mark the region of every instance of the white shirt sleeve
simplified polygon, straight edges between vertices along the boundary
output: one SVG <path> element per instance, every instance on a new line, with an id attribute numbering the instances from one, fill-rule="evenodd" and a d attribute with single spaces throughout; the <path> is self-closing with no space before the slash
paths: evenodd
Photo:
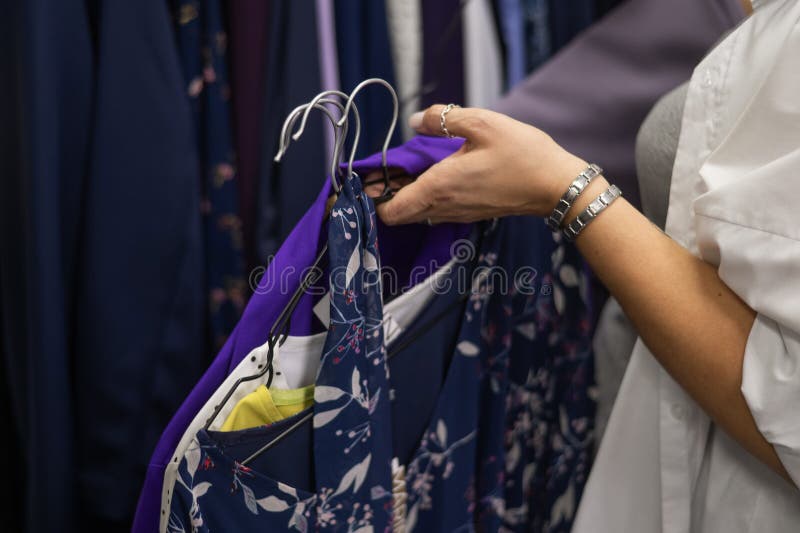
<path id="1" fill-rule="evenodd" d="M 730 132 L 701 168 L 700 174 L 707 191 L 695 200 L 694 209 L 698 251 L 705 260 L 716 265 L 723 281 L 758 313 L 747 342 L 744 363 L 742 391 L 761 433 L 773 446 L 796 485 L 800 488 L 800 96 L 800 71 L 793 65 L 800 54 L 800 25 L 796 24 L 783 42 L 771 43 L 777 49 L 765 80 L 752 88 L 752 96 Z"/>

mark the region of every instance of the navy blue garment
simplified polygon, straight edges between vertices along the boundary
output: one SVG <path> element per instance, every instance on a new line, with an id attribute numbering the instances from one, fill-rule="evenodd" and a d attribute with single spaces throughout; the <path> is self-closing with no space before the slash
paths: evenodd
<path id="1" fill-rule="evenodd" d="M 360 82 L 369 78 L 382 78 L 394 86 L 394 72 L 388 33 L 386 10 L 384 2 L 376 2 L 372 0 L 338 0 L 334 3 L 336 26 L 336 36 L 341 90 L 349 93 Z M 381 149 L 387 134 L 392 115 L 392 98 L 384 88 L 375 85 L 360 92 L 356 102 L 361 113 L 362 127 L 361 136 L 356 156 L 362 158 Z M 392 139 L 392 144 L 397 144 L 400 139 L 400 133 L 398 128 Z"/>
<path id="2" fill-rule="evenodd" d="M 178 44 L 186 91 L 190 102 L 200 164 L 201 208 L 203 216 L 205 281 L 207 302 L 208 355 L 215 353 L 221 348 L 241 315 L 248 292 L 243 274 L 243 261 L 242 223 L 238 213 L 239 207 L 237 180 L 230 119 L 231 91 L 228 81 L 227 54 L 227 37 L 222 24 L 222 7 L 219 0 L 184 0 L 177 2 L 174 9 Z"/>
<path id="3" fill-rule="evenodd" d="M 97 74 L 89 177 L 84 190 L 82 245 L 74 330 L 73 393 L 76 402 L 77 495 L 87 516 L 82 527 L 85 532 L 117 523 L 129 526 L 150 452 L 164 426 L 200 375 L 204 366 L 203 325 L 204 293 L 200 230 L 198 168 L 193 129 L 167 3 L 149 1 L 136 3 L 110 2 L 99 5 L 97 39 Z M 51 403 L 36 406 L 48 420 L 54 420 Z"/>
<path id="4" fill-rule="evenodd" d="M 507 90 L 511 88 L 524 78 L 527 72 L 527 51 L 525 25 L 526 21 L 523 0 L 496 0 L 493 4 L 495 8 L 499 35 L 503 44 L 503 53 L 505 60 L 505 89 Z"/>
<path id="5" fill-rule="evenodd" d="M 405 530 L 431 532 L 456 530 L 568 532 L 588 471 L 592 439 L 593 402 L 589 396 L 592 379 L 589 319 L 590 309 L 581 296 L 586 287 L 580 258 L 574 248 L 556 241 L 541 220 L 521 217 L 505 219 L 489 230 L 477 252 L 478 263 L 465 293 L 463 285 L 454 290 L 468 296 L 455 323 L 440 322 L 449 331 L 450 355 L 433 355 L 421 343 L 389 360 L 392 390 L 392 446 L 374 443 L 387 428 L 370 421 L 346 420 L 342 425 L 338 415 L 344 408 L 367 413 L 384 400 L 380 383 L 372 389 L 371 378 L 350 370 L 370 335 L 372 322 L 335 321 L 327 339 L 339 339 L 323 352 L 322 383 L 315 388 L 314 481 L 293 486 L 264 472 L 277 472 L 273 463 L 311 463 L 311 457 L 295 448 L 244 467 L 201 433 L 180 467 L 180 495 L 173 500 L 171 524 L 177 532 L 191 520 L 212 529 L 235 524 L 245 531 L 274 527 L 300 530 L 336 528 L 338 524 L 381 528 L 390 506 Z M 384 469 L 388 457 L 397 457 L 405 467 L 405 512 L 393 506 L 375 468 Z M 359 292 L 334 291 L 332 317 L 349 301 L 356 305 Z M 332 219 L 347 233 L 352 220 L 339 214 Z M 367 360 L 380 360 L 379 352 L 367 349 Z M 336 489 L 318 477 L 340 480 Z M 342 246 L 343 257 L 333 262 L 338 265 L 349 253 L 349 247 Z M 246 431 L 225 437 L 247 439 Z M 442 350 L 442 344 L 433 344 L 431 350 Z"/>
<path id="6" fill-rule="evenodd" d="M 461 0 L 422 1 L 423 53 L 423 64 L 421 104 L 422 108 L 439 103 L 464 103 L 464 72 L 462 20 L 461 11 Z"/>
<path id="7" fill-rule="evenodd" d="M 495 400 L 483 402 L 481 414 L 482 477 L 478 485 L 482 506 L 480 513 L 485 530 L 552 532 L 568 533 L 591 466 L 595 404 L 590 395 L 594 382 L 591 318 L 592 308 L 587 293 L 588 284 L 583 261 L 576 248 L 560 239 L 556 241 L 541 220 L 527 217 L 506 218 L 501 227 L 504 254 L 498 260 L 499 271 L 514 273 L 508 277 L 510 297 L 503 303 L 504 311 L 485 333 L 490 337 L 505 336 L 508 352 L 496 351 L 488 369 L 490 377 L 484 384 L 484 396 Z M 494 437 L 503 434 L 501 447 Z"/>
<path id="8" fill-rule="evenodd" d="M 526 51 L 526 67 L 528 72 L 532 72 L 551 57 L 552 51 L 549 12 L 549 0 L 522 0 L 524 20 Z"/>
<path id="9" fill-rule="evenodd" d="M 0 505 L 4 530 L 36 532 L 77 531 L 74 406 L 71 384 L 77 278 L 82 275 L 78 252 L 81 232 L 91 131 L 94 69 L 91 29 L 84 2 L 69 0 L 55 3 L 35 0 L 6 3 L 0 26 L 0 139 L 0 333 L 3 397 L 5 421 L 4 454 L 11 467 L 3 473 L 8 489 Z"/>
<path id="10" fill-rule="evenodd" d="M 290 433 L 287 430 L 310 413 L 312 407 L 273 424 L 244 430 L 227 432 L 210 430 L 206 436 L 199 435 L 199 440 L 215 445 L 220 452 L 237 461 L 244 461 L 266 444 L 286 433 L 270 450 L 257 456 L 249 466 L 254 470 L 272 479 L 278 479 L 287 485 L 309 492 L 314 491 L 315 481 L 313 475 L 313 449 L 312 426 L 310 422 L 301 425 Z"/>
<path id="11" fill-rule="evenodd" d="M 271 4 L 268 58 L 265 73 L 266 78 L 262 127 L 261 158 L 258 187 L 256 246 L 258 264 L 266 264 L 315 198 L 318 190 L 307 181 L 307 177 L 325 175 L 327 164 L 323 134 L 323 115 L 318 113 L 313 114 L 301 139 L 302 149 L 289 150 L 279 165 L 273 163 L 273 158 L 278 149 L 279 135 L 283 121 L 293 108 L 312 99 L 321 89 L 316 21 L 315 0 L 276 0 Z"/>
<path id="12" fill-rule="evenodd" d="M 411 459 L 433 411 L 453 353 L 465 300 L 457 290 L 457 270 L 453 269 L 441 286 L 449 286 L 451 290 L 437 296 L 402 334 L 388 348 L 388 363 L 390 369 L 393 449 L 396 456 L 404 463 Z M 257 456 L 249 466 L 253 470 L 300 490 L 311 492 L 314 488 L 312 425 L 309 421 L 292 432 L 267 452 Z M 218 451 L 236 461 L 242 461 L 283 433 L 297 421 L 303 419 L 310 409 L 271 425 L 237 431 L 209 431 L 206 436 L 199 435 L 197 440 L 215 445 Z"/>
<path id="13" fill-rule="evenodd" d="M 595 0 L 548 0 L 548 5 L 551 46 L 553 53 L 557 51 L 568 43 L 572 38 L 592 24 L 596 17 L 595 12 Z"/>
<path id="14" fill-rule="evenodd" d="M 600 18 L 620 4 L 622 0 L 595 0 L 595 18 L 598 19 Z"/>
<path id="15" fill-rule="evenodd" d="M 24 531 L 74 531 L 126 529 L 151 446 L 168 418 L 199 375 L 202 337 L 197 170 L 190 123 L 167 9 L 162 3 L 108 4 L 61 2 L 55 5 L 34 1 L 15 4 L 4 21 L 12 26 L 2 33 L 16 54 L 2 66 L 16 64 L 3 86 L 3 124 L 3 166 L 3 215 L 14 222 L 2 225 L 2 285 L 3 351 L 24 460 L 26 506 L 8 513 L 25 518 Z"/>

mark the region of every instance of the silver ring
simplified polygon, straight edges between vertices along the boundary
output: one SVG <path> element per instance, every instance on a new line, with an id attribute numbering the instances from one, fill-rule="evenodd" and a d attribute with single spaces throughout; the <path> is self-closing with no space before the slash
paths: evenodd
<path id="1" fill-rule="evenodd" d="M 456 137 L 448 129 L 446 126 L 446 115 L 455 108 L 460 107 L 460 106 L 456 104 L 450 103 L 445 106 L 441 112 L 440 117 L 440 128 L 442 132 L 446 137 L 451 138 Z"/>
<path id="2" fill-rule="evenodd" d="M 429 216 L 427 219 L 426 217 L 426 223 L 428 226 L 432 226 L 434 225 Z"/>

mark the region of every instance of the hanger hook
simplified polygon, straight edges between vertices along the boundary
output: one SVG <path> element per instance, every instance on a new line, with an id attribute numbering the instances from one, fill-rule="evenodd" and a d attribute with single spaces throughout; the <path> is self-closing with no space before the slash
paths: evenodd
<path id="1" fill-rule="evenodd" d="M 348 129 L 348 121 L 338 121 L 324 104 L 331 104 L 343 111 L 343 105 L 338 101 L 324 98 L 325 94 L 331 91 L 327 91 L 314 98 L 311 102 L 298 106 L 292 111 L 284 122 L 281 133 L 279 150 L 274 159 L 278 163 L 285 154 L 291 139 L 289 133 L 302 112 L 305 121 L 312 108 L 316 108 L 324 112 L 329 118 L 334 129 L 335 137 L 334 151 L 331 163 L 331 180 L 334 191 L 339 192 L 341 188 L 336 179 L 338 165 L 340 161 Z M 354 112 L 356 119 L 357 128 L 360 128 L 360 118 L 358 110 L 354 108 Z M 302 133 L 302 126 L 300 131 L 291 137 L 297 141 Z"/>
<path id="2" fill-rule="evenodd" d="M 323 99 L 329 96 L 337 96 L 346 99 L 350 96 L 340 90 L 326 90 L 316 95 L 308 104 L 298 129 L 291 137 L 295 140 L 299 139 L 304 132 L 312 106 L 315 105 Z M 360 135 L 361 128 L 360 115 L 356 106 L 353 106 L 353 110 L 356 124 L 354 140 L 354 145 L 357 145 Z M 341 143 L 337 143 L 334 160 L 338 161 L 344 149 L 344 145 L 347 138 L 343 136 Z M 347 106 L 337 124 L 340 128 L 349 118 L 350 106 Z M 332 172 L 331 179 L 334 186 L 334 190 L 338 192 L 340 188 L 339 184 L 334 181 L 336 172 Z"/>
<path id="3" fill-rule="evenodd" d="M 393 196 L 393 192 L 390 187 L 387 163 L 387 153 L 390 142 L 395 130 L 399 114 L 399 102 L 397 94 L 392 85 L 385 80 L 380 78 L 370 78 L 358 84 L 349 95 L 345 107 L 343 118 L 348 115 L 350 107 L 355 105 L 354 100 L 357 94 L 366 86 L 376 84 L 381 85 L 389 91 L 392 97 L 393 103 L 393 113 L 391 122 L 383 144 L 381 155 L 382 167 L 384 178 L 384 189 L 380 196 L 374 199 L 375 203 L 380 203 L 389 199 Z M 348 176 L 352 175 L 353 171 L 352 169 L 358 144 L 356 138 L 349 157 L 348 164 Z M 344 123 L 340 118 L 339 127 Z"/>
<path id="4" fill-rule="evenodd" d="M 293 138 L 290 134 L 301 113 L 312 108 L 311 103 L 306 103 L 295 108 L 287 117 L 283 125 L 281 132 L 281 141 L 279 150 L 274 159 L 278 163 L 288 150 L 288 146 Z M 334 129 L 334 151 L 332 155 L 331 170 L 332 175 L 336 173 L 338 164 L 341 158 L 341 150 L 346 138 L 349 123 L 346 121 L 340 131 L 337 123 L 331 122 Z M 329 104 L 336 106 L 343 113 L 344 106 L 338 101 L 331 99 L 319 99 L 312 107 L 325 111 L 329 111 L 324 105 Z M 356 110 L 356 116 L 358 120 L 357 111 Z M 330 117 L 330 113 L 326 113 Z"/>

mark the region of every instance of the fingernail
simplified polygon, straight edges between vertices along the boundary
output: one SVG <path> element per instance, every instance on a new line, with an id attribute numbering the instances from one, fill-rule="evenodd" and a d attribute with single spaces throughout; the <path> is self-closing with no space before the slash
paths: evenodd
<path id="1" fill-rule="evenodd" d="M 408 121 L 409 127 L 416 130 L 420 129 L 423 124 L 424 111 L 419 111 L 414 113 L 409 117 Z"/>

